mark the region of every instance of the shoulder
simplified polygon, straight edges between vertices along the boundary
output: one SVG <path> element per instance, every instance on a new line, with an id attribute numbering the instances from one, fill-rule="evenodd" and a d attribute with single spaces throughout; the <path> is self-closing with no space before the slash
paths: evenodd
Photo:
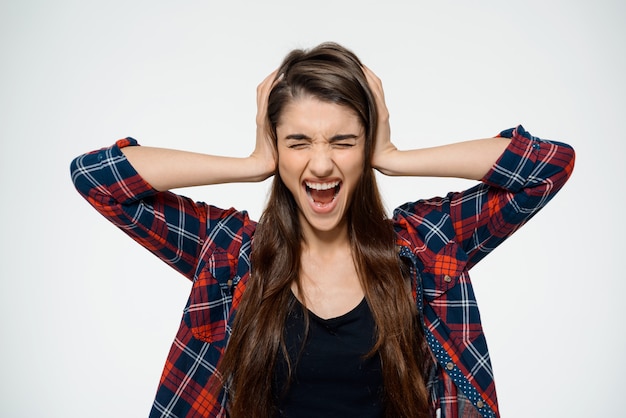
<path id="1" fill-rule="evenodd" d="M 413 202 L 405 203 L 394 210 L 393 217 L 393 223 L 399 238 L 409 243 L 414 249 L 418 248 L 427 249 L 431 252 L 438 252 L 453 240 L 455 236 L 454 227 L 449 213 L 450 201 L 449 197 L 433 197 L 435 198 L 420 200 Z"/>
<path id="2" fill-rule="evenodd" d="M 211 246 L 227 249 L 234 245 L 239 246 L 246 241 L 250 241 L 256 229 L 257 222 L 251 219 L 247 211 L 243 210 L 238 210 L 234 208 L 224 209 L 209 205 L 206 206 L 207 228 L 207 243 Z"/>

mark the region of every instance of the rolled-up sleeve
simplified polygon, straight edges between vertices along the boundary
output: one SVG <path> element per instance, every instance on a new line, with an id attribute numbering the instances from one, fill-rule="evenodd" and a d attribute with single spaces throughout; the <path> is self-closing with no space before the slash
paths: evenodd
<path id="1" fill-rule="evenodd" d="M 557 191 L 561 189 L 571 175 L 574 167 L 575 155 L 573 148 L 565 143 L 541 139 L 533 136 L 520 125 L 516 128 L 509 129 L 501 132 L 498 136 L 512 139 L 510 144 L 502 155 L 486 175 L 482 182 L 506 189 L 512 192 L 518 192 L 526 189 L 531 195 L 538 196 L 552 197 Z"/>
<path id="2" fill-rule="evenodd" d="M 499 137 L 512 138 L 509 145 L 477 187 L 464 192 L 449 195 L 450 211 L 458 240 L 468 253 L 470 266 L 477 262 L 509 236 L 523 225 L 548 203 L 565 184 L 571 175 L 574 167 L 575 155 L 573 148 L 565 143 L 541 139 L 533 136 L 521 126 L 500 132 Z"/>
<path id="3" fill-rule="evenodd" d="M 141 177 L 125 157 L 121 150 L 127 146 L 138 146 L 138 142 L 130 137 L 117 141 L 113 146 L 81 155 L 73 160 L 70 167 L 72 180 L 77 190 L 97 211 L 136 241 L 188 278 L 193 279 L 199 253 L 206 233 L 207 205 L 196 203 L 187 198 L 168 192 L 159 192 Z"/>
<path id="4" fill-rule="evenodd" d="M 131 137 L 117 141 L 113 146 L 88 153 L 75 158 L 72 162 L 70 168 L 73 183 L 78 191 L 93 205 L 97 205 L 101 202 L 106 204 L 111 203 L 128 204 L 132 202 L 157 193 L 157 191 L 140 176 L 128 161 L 120 149 L 129 146 L 138 146 L 137 141 Z"/>

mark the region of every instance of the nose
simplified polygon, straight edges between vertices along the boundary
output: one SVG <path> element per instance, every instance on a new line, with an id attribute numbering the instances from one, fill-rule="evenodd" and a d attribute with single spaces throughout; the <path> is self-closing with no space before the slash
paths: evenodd
<path id="1" fill-rule="evenodd" d="M 329 176 L 332 174 L 334 164 L 332 156 L 331 151 L 328 146 L 314 146 L 312 152 L 311 157 L 309 161 L 309 169 L 314 176 L 322 178 Z"/>

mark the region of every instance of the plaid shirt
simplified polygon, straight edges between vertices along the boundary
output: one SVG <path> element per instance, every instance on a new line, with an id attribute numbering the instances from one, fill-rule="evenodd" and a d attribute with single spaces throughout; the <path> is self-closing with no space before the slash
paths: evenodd
<path id="1" fill-rule="evenodd" d="M 512 138 L 511 143 L 480 184 L 464 192 L 450 193 L 445 197 L 408 203 L 393 211 L 400 257 L 407 258 L 411 267 L 415 299 L 422 316 L 426 338 L 436 361 L 428 385 L 432 398 L 433 410 L 439 409 L 441 417 L 498 417 L 499 413 L 490 359 L 468 270 L 533 216 L 547 203 L 564 184 L 574 168 L 574 151 L 567 145 L 533 137 L 520 126 L 501 132 L 500 136 Z M 192 288 L 179 329 L 168 356 L 150 415 L 154 417 L 224 417 L 228 393 L 222 392 L 216 398 L 209 390 L 207 384 L 213 375 L 232 330 L 231 326 L 250 273 L 250 255 L 256 223 L 249 219 L 247 213 L 232 209 L 224 210 L 168 192 L 157 192 L 130 166 L 120 149 L 138 142 L 129 138 L 118 141 L 114 146 L 77 157 L 71 164 L 72 180 L 79 191 L 100 213 L 139 243 L 193 282 Z"/>

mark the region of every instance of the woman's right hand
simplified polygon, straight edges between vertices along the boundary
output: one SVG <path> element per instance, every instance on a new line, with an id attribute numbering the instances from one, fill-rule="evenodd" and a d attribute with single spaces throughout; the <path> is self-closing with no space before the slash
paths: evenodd
<path id="1" fill-rule="evenodd" d="M 168 149 L 144 147 L 125 147 L 122 151 L 139 174 L 157 190 L 167 190 L 175 188 L 203 185 L 239 182 L 257 182 L 262 181 L 273 175 L 276 169 L 277 160 L 275 148 L 267 127 L 267 108 L 269 94 L 276 81 L 276 71 L 274 71 L 257 88 L 256 142 L 254 151 L 247 157 L 228 157 Z"/>
<path id="2" fill-rule="evenodd" d="M 257 104 L 256 127 L 256 139 L 255 148 L 249 158 L 254 164 L 260 174 L 259 179 L 263 180 L 273 175 L 276 169 L 277 161 L 277 153 L 275 145 L 270 135 L 270 129 L 267 118 L 268 100 L 271 90 L 278 81 L 277 76 L 277 70 L 275 70 L 264 79 L 257 87 Z"/>

